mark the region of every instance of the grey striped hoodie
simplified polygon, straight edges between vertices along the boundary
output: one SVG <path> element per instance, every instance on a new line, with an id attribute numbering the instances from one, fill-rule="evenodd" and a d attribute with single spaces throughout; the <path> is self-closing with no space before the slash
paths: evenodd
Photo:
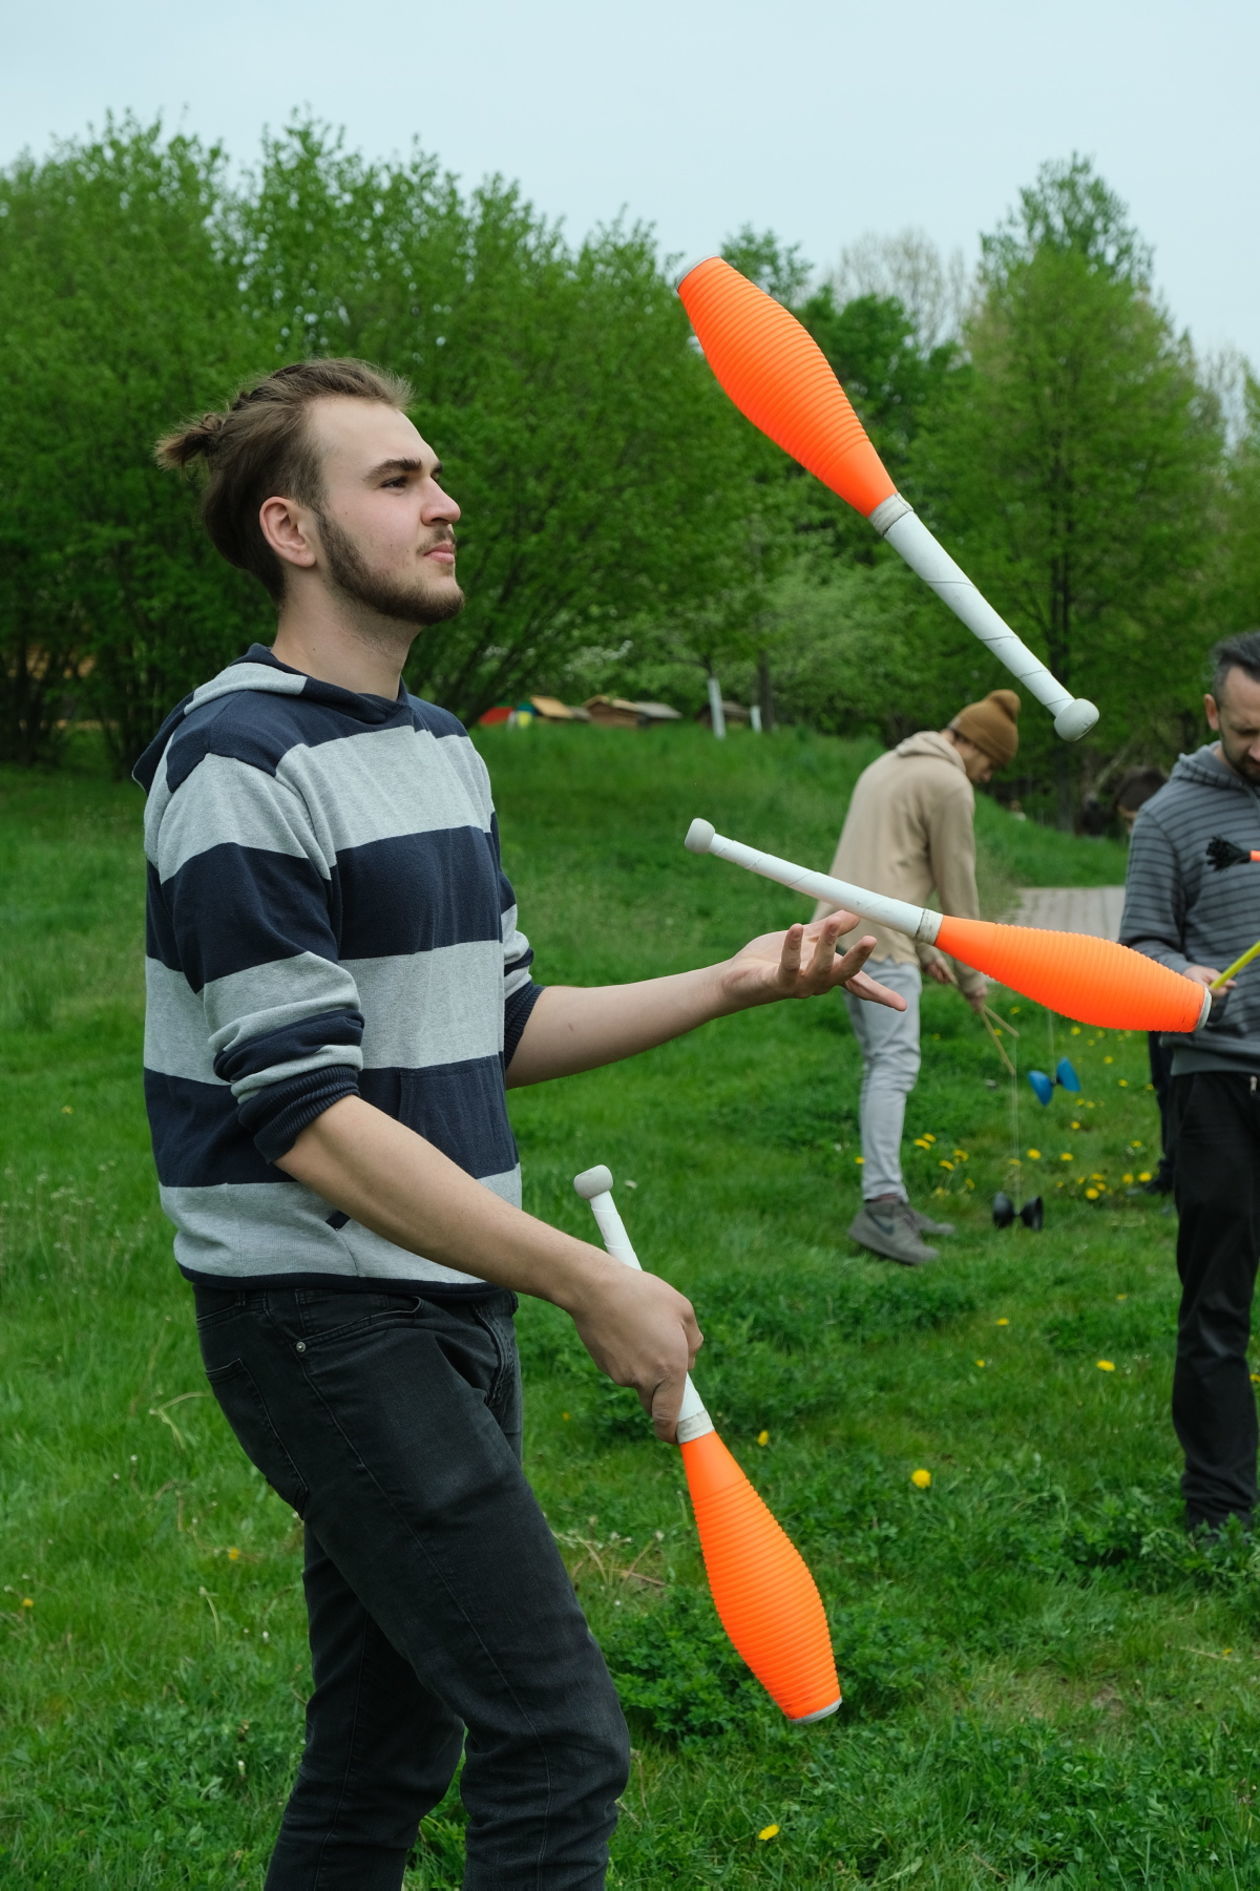
<path id="1" fill-rule="evenodd" d="M 1178 761 L 1167 784 L 1144 805 L 1136 821 L 1129 856 L 1120 942 L 1180 972 L 1192 963 L 1224 969 L 1260 938 L 1260 862 L 1246 862 L 1217 870 L 1207 856 L 1208 841 L 1219 836 L 1249 850 L 1260 850 L 1260 792 L 1219 758 L 1210 743 Z M 1260 964 L 1259 960 L 1240 973 L 1235 990 L 1215 1005 L 1207 1024 L 1191 1036 L 1167 1036 L 1164 1041 L 1174 1047 L 1173 1075 L 1208 1069 L 1260 1072 Z"/>

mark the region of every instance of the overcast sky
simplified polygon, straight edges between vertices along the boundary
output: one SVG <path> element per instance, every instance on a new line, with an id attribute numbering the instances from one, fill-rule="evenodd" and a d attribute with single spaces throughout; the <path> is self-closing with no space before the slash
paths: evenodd
<path id="1" fill-rule="evenodd" d="M 577 238 L 623 211 L 654 226 L 663 252 L 699 258 L 744 223 L 773 230 L 824 269 L 858 236 L 916 228 L 973 262 L 980 232 L 994 228 L 1045 160 L 1089 155 L 1155 251 L 1156 287 L 1203 351 L 1235 346 L 1260 367 L 1260 107 L 1260 3 L 1250 0 L 1059 0 L 1049 7 L 1018 0 L 901 0 L 893 7 L 861 0 L 455 0 L 447 7 L 340 5 L 328 0 L 63 0 L 9 9 L 0 64 L 0 164 L 100 126 L 111 109 L 218 139 L 243 163 L 256 157 L 263 128 L 279 129 L 295 109 L 309 107 L 371 156 L 405 152 L 414 140 L 469 185 L 494 171 L 519 181 L 531 202 Z"/>

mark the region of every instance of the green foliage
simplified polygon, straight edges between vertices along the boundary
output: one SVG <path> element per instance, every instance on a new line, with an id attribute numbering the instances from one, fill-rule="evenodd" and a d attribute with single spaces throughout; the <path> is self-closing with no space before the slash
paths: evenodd
<path id="1" fill-rule="evenodd" d="M 669 1590 L 654 1609 L 623 1613 L 605 1634 L 602 1646 L 633 1732 L 659 1742 L 681 1746 L 731 1733 L 748 1724 L 756 1708 L 744 1668 L 724 1634 L 709 1598 L 690 1587 Z"/>
<path id="2" fill-rule="evenodd" d="M 1099 702 L 1112 754 L 1128 742 L 1136 754 L 1166 754 L 1181 734 L 1176 712 L 1193 708 L 1198 666 L 1211 632 L 1198 616 L 1197 581 L 1209 557 L 1212 503 L 1221 445 L 1215 413 L 1198 385 L 1190 350 L 1147 291 L 1144 248 L 1113 195 L 1079 159 L 1067 167 L 1048 165 L 1008 226 L 985 242 L 981 299 L 966 329 L 969 371 L 953 381 L 914 449 L 915 484 L 965 568 L 1069 689 Z M 1026 719 L 1020 773 L 1057 775 L 1059 819 L 1068 822 L 1083 751 L 1056 746 L 1044 716 Z"/>
<path id="3" fill-rule="evenodd" d="M 258 172 L 235 186 L 217 149 L 127 119 L 41 163 L 25 158 L 0 180 L 0 298 L 12 382 L 0 442 L 7 515 L 0 530 L 0 642 L 12 679 L 0 752 L 25 761 L 49 754 L 69 708 L 100 718 L 118 767 L 126 767 L 172 702 L 257 635 L 266 636 L 269 611 L 255 587 L 222 564 L 197 526 L 188 492 L 151 463 L 151 442 L 187 414 L 222 405 L 241 381 L 304 354 L 362 354 L 413 378 L 421 427 L 441 453 L 463 512 L 461 572 L 471 599 L 465 615 L 417 645 L 411 681 L 470 720 L 496 699 L 560 686 L 573 651 L 649 613 L 683 610 L 740 582 L 750 437 L 688 342 L 686 320 L 643 229 L 611 226 L 572 248 L 501 178 L 465 193 L 424 153 L 376 164 L 348 151 L 329 130 L 302 119 L 265 144 Z M 51 496 L 63 488 L 73 468 L 70 520 Z"/>
<path id="4" fill-rule="evenodd" d="M 251 619 L 244 586 L 223 566 L 196 526 L 185 494 L 152 463 L 151 442 L 176 419 L 254 366 L 223 220 L 226 186 L 222 151 L 126 118 L 81 144 L 66 144 L 42 164 L 23 157 L 0 180 L 0 317 L 6 334 L 9 392 L 0 426 L 0 479 L 6 495 L 0 534 L 0 647 L 12 685 L 0 730 L 0 754 L 28 762 L 54 750 L 61 720 L 77 712 L 101 721 L 118 766 L 132 758 L 175 698 L 219 660 L 241 649 Z"/>
<path id="5" fill-rule="evenodd" d="M 856 1050 L 840 1003 L 767 1006 L 604 1072 L 511 1095 L 530 1211 L 590 1238 L 572 1174 L 607 1160 L 639 1255 L 691 1296 L 708 1339 L 695 1373 L 729 1446 L 810 1564 L 828 1611 L 847 1703 L 829 1722 L 790 1728 L 732 1655 L 709 1605 L 678 1455 L 656 1445 L 631 1393 L 604 1385 L 561 1313 L 532 1301 L 521 1310 L 530 1475 L 633 1714 L 635 1756 L 609 1878 L 622 1891 L 819 1891 L 864 1885 L 1240 1891 L 1259 1874 L 1256 1547 L 1238 1532 L 1209 1545 L 1183 1535 L 1168 1400 L 1177 1297 L 1173 1217 L 1128 1181 L 1157 1138 L 1143 1035 L 1081 1030 L 995 992 L 1017 1029 L 1020 1072 L 1070 1051 L 1084 1088 L 1041 1109 L 1021 1076 L 1013 1086 L 957 993 L 924 993 L 924 1073 L 908 1107 L 909 1172 L 920 1203 L 959 1226 L 931 1268 L 903 1271 L 858 1252 L 844 1234 L 856 1204 Z M 142 895 L 139 793 L 94 774 L 77 738 L 58 773 L 0 769 L 0 1010 L 6 1107 L 0 1225 L 0 1604 L 6 1676 L 0 1723 L 0 1881 L 41 1891 L 248 1891 L 259 1884 L 300 1742 L 307 1669 L 297 1525 L 244 1461 L 204 1384 L 189 1304 L 157 1206 L 140 1095 Z M 478 734 L 496 784 L 508 865 L 544 980 L 633 979 L 721 959 L 748 936 L 799 916 L 804 901 L 680 846 L 693 814 L 802 860 L 825 860 L 869 745 L 789 731 L 779 741 L 545 727 Z M 1123 850 L 1014 821 L 983 796 L 977 821 L 987 887 L 1117 879 Z M 461 1810 L 452 1796 L 424 1824 L 408 1891 L 452 1891 L 460 1875 Z M 993 1228 L 988 1199 L 1013 1174 L 1047 1201 L 1044 1231 Z M 1092 1205 L 1065 1178 L 1079 1165 L 1106 1182 Z"/>

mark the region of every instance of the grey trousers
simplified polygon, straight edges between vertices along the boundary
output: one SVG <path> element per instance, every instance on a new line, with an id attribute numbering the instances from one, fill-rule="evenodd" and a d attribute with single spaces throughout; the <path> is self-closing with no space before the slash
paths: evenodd
<path id="1" fill-rule="evenodd" d="M 915 1085 L 920 1067 L 920 998 L 922 978 L 918 963 L 904 964 L 890 959 L 870 960 L 866 969 L 871 976 L 906 998 L 906 1011 L 900 1012 L 846 995 L 850 1018 L 862 1054 L 863 1068 L 860 1096 L 860 1128 L 863 1160 L 862 1189 L 864 1201 L 891 1194 L 908 1200 L 900 1159 L 906 1100 Z"/>

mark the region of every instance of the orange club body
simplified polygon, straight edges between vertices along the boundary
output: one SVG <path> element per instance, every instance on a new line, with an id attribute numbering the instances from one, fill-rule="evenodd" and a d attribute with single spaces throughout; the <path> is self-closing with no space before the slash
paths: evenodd
<path id="1" fill-rule="evenodd" d="M 820 347 L 790 312 L 719 258 L 713 256 L 685 275 L 678 291 L 718 381 L 735 404 L 753 424 L 866 517 L 897 490 Z"/>

